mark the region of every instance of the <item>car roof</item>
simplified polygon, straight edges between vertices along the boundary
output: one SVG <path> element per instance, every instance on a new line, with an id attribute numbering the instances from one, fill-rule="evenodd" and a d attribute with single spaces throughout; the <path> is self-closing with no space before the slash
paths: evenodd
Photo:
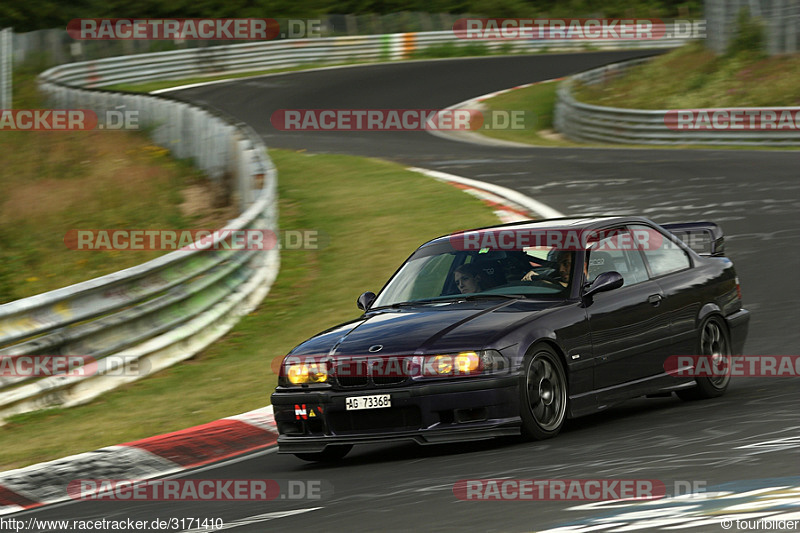
<path id="1" fill-rule="evenodd" d="M 509 230 L 550 229 L 599 229 L 624 223 L 644 223 L 648 225 L 656 225 L 651 220 L 640 216 L 608 215 L 604 216 L 582 217 L 568 217 L 522 221 L 465 230 L 441 236 L 427 242 L 423 246 L 439 243 L 455 235 L 477 231 Z"/>

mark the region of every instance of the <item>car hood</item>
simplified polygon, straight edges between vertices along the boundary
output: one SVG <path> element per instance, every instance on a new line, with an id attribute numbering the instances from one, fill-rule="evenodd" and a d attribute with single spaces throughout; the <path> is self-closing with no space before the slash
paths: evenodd
<path id="1" fill-rule="evenodd" d="M 319 334 L 293 349 L 291 355 L 322 355 L 333 354 L 347 356 L 372 354 L 385 355 L 443 352 L 466 349 L 480 349 L 518 323 L 561 303 L 524 300 L 489 300 L 444 302 L 370 312 L 360 319 L 341 325 Z"/>

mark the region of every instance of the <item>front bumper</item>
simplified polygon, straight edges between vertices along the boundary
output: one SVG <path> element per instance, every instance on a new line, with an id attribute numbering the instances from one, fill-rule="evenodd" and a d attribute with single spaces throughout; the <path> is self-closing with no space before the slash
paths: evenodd
<path id="1" fill-rule="evenodd" d="M 519 412 L 518 375 L 507 375 L 500 377 L 465 378 L 458 380 L 412 384 L 403 386 L 349 390 L 300 390 L 280 387 L 271 397 L 276 421 L 280 435 L 278 439 L 279 453 L 311 453 L 323 451 L 326 446 L 395 441 L 412 441 L 422 444 L 446 443 L 490 438 L 498 436 L 519 434 L 520 419 Z M 370 395 L 390 394 L 392 407 L 350 411 L 345 408 L 346 397 Z"/>

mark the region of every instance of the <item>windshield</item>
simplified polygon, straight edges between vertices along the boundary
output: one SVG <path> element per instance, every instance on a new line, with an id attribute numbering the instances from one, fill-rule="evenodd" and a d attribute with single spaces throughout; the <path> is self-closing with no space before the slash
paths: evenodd
<path id="1" fill-rule="evenodd" d="M 575 252 L 545 247 L 526 248 L 522 250 L 494 251 L 487 250 L 471 251 L 455 251 L 450 247 L 431 246 L 420 250 L 407 261 L 382 291 L 372 307 L 383 307 L 407 302 L 449 300 L 474 295 L 501 297 L 511 295 L 536 298 L 565 299 L 569 293 L 571 282 Z"/>

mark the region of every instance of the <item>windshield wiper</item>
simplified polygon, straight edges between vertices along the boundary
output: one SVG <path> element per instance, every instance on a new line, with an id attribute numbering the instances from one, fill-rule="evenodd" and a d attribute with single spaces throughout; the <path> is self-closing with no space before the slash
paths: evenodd
<path id="1" fill-rule="evenodd" d="M 401 307 L 412 306 L 419 304 L 424 304 L 440 302 L 445 301 L 449 301 L 449 298 L 427 298 L 429 299 L 411 300 L 413 301 L 397 302 L 392 304 L 388 306 L 381 306 L 384 307 L 397 308 Z"/>
<path id="2" fill-rule="evenodd" d="M 490 293 L 476 293 L 472 294 L 468 294 L 452 295 L 448 297 L 440 298 L 432 301 L 470 301 L 482 299 L 496 299 L 498 298 L 515 300 L 528 298 L 527 296 L 522 294 L 512 294 Z"/>
<path id="3" fill-rule="evenodd" d="M 370 311 L 380 309 L 390 308 L 394 309 L 404 307 L 428 304 L 449 302 L 461 300 L 468 301 L 482 299 L 495 299 L 499 298 L 516 300 L 528 298 L 526 295 L 518 294 L 502 294 L 480 293 L 475 294 L 459 295 L 453 295 L 445 297 L 439 297 L 416 300 L 399 302 L 384 306 L 370 308 Z"/>
<path id="4" fill-rule="evenodd" d="M 495 298 L 500 298 L 511 299 L 515 300 L 528 298 L 527 296 L 522 294 L 509 294 L 487 293 L 477 293 L 475 294 L 463 295 L 459 298 L 467 300 L 473 300 Z"/>

